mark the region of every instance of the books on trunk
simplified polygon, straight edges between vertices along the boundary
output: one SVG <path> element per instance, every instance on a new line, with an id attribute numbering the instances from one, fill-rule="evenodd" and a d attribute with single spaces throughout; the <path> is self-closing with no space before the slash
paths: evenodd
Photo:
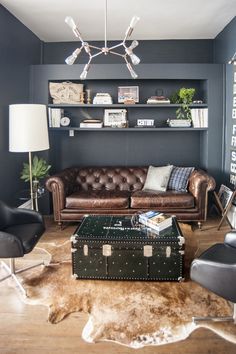
<path id="1" fill-rule="evenodd" d="M 145 213 L 139 215 L 139 222 L 144 225 L 158 232 L 159 232 L 171 226 L 172 226 L 172 216 L 167 215 L 163 213 L 154 211 L 149 211 Z"/>

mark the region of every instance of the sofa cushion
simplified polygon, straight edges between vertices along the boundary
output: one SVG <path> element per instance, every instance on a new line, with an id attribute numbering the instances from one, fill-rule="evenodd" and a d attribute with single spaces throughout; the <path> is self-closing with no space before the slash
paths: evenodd
<path id="1" fill-rule="evenodd" d="M 145 183 L 143 189 L 144 190 L 164 191 L 166 191 L 170 175 L 173 167 L 172 165 L 167 165 L 169 166 L 165 166 L 159 167 L 149 166 Z"/>
<path id="2" fill-rule="evenodd" d="M 194 208 L 194 198 L 192 194 L 184 192 L 166 191 L 167 192 L 144 191 L 137 191 L 132 194 L 131 199 L 131 208 L 145 209 L 150 208 L 150 209 L 161 208 Z"/>
<path id="3" fill-rule="evenodd" d="M 195 167 L 176 167 L 174 166 L 172 171 L 170 177 L 168 184 L 168 189 L 178 191 L 187 191 L 188 181 L 191 173 L 193 172 L 194 168 Z"/>
<path id="4" fill-rule="evenodd" d="M 66 208 L 85 209 L 107 209 L 111 208 L 122 209 L 129 207 L 129 201 L 130 193 L 125 191 L 107 191 L 105 190 L 101 191 L 97 191 L 92 190 L 88 191 L 83 191 L 75 192 L 70 195 L 66 198 Z"/>

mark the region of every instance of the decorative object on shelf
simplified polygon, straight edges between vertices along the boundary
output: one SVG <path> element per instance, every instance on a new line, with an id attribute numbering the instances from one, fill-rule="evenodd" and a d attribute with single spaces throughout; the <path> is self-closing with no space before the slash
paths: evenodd
<path id="1" fill-rule="evenodd" d="M 85 93 L 83 90 L 80 94 L 80 98 L 81 104 L 84 104 L 85 102 Z"/>
<path id="2" fill-rule="evenodd" d="M 108 93 L 97 93 L 94 98 L 93 100 L 93 104 L 111 104 L 113 103 L 111 95 Z"/>
<path id="3" fill-rule="evenodd" d="M 195 100 L 191 103 L 196 104 L 203 104 L 203 101 L 201 100 Z"/>
<path id="4" fill-rule="evenodd" d="M 90 89 L 86 89 L 86 102 L 87 104 L 91 104 L 91 90 Z"/>
<path id="5" fill-rule="evenodd" d="M 127 127 L 127 120 L 126 116 L 127 110 L 125 109 L 105 109 L 104 112 L 104 126 L 110 127 L 114 127 L 123 128 Z"/>
<path id="6" fill-rule="evenodd" d="M 154 123 L 154 119 L 137 119 L 137 127 L 155 127 Z"/>
<path id="7" fill-rule="evenodd" d="M 81 94 L 83 91 L 83 84 L 79 84 L 67 81 L 65 82 L 50 82 L 49 84 L 49 88 L 50 96 L 51 96 L 53 100 L 53 104 L 79 104 L 83 103 L 81 100 Z"/>
<path id="8" fill-rule="evenodd" d="M 121 103 L 130 104 L 132 100 L 133 105 L 134 104 L 139 102 L 139 86 L 122 86 L 118 87 L 118 103 Z"/>
<path id="9" fill-rule="evenodd" d="M 156 89 L 156 94 L 155 96 L 151 96 L 151 97 L 147 99 L 147 104 L 169 104 L 170 102 L 169 98 L 165 97 L 163 92 L 164 92 L 162 88 L 158 88 L 160 89 Z"/>
<path id="10" fill-rule="evenodd" d="M 176 128 L 178 127 L 183 128 L 187 128 L 191 127 L 191 120 L 187 119 L 169 119 L 168 118 L 167 123 L 170 127 L 174 127 Z"/>
<path id="11" fill-rule="evenodd" d="M 60 120 L 60 125 L 64 127 L 66 127 L 70 125 L 70 121 L 71 122 L 69 117 L 62 117 Z"/>
<path id="12" fill-rule="evenodd" d="M 14 104 L 9 106 L 9 151 L 14 152 L 28 152 L 29 156 L 29 163 L 28 167 L 29 171 L 30 191 L 31 208 L 38 210 L 37 201 L 35 198 L 35 195 L 33 191 L 33 174 L 32 165 L 31 152 L 45 150 L 49 149 L 48 129 L 46 107 L 45 105 L 33 104 Z"/>
<path id="13" fill-rule="evenodd" d="M 176 114 L 177 119 L 187 119 L 191 121 L 191 111 L 189 107 L 190 104 L 192 103 L 195 92 L 195 88 L 181 88 L 178 93 L 179 98 L 179 102 L 181 105 L 181 107 L 177 109 Z"/>
<path id="14" fill-rule="evenodd" d="M 103 122 L 99 119 L 87 119 L 83 120 L 80 124 L 80 128 L 102 128 L 103 126 Z"/>
<path id="15" fill-rule="evenodd" d="M 113 54 L 122 57 L 125 61 L 127 67 L 131 75 L 134 80 L 138 76 L 134 70 L 131 64 L 128 59 L 129 57 L 133 65 L 139 64 L 140 60 L 133 52 L 133 49 L 138 45 L 138 41 L 134 40 L 128 48 L 126 42 L 131 35 L 135 26 L 140 19 L 139 17 L 135 16 L 132 18 L 129 26 L 126 31 L 125 36 L 123 41 L 118 44 L 108 48 L 107 41 L 107 0 L 105 0 L 105 18 L 104 16 L 105 24 L 105 39 L 103 48 L 91 45 L 83 40 L 82 36 L 74 21 L 72 17 L 68 16 L 65 19 L 66 24 L 71 28 L 74 34 L 79 40 L 81 42 L 81 46 L 74 51 L 70 56 L 66 58 L 65 62 L 69 65 L 73 65 L 79 54 L 84 49 L 87 54 L 89 58 L 88 62 L 85 66 L 80 76 L 81 80 L 86 79 L 90 64 L 93 58 L 98 56 L 102 54 L 106 55 L 109 54 Z M 124 54 L 119 54 L 121 53 L 114 51 L 119 47 L 123 47 L 125 52 Z M 92 55 L 91 50 L 98 51 L 93 54 Z"/>

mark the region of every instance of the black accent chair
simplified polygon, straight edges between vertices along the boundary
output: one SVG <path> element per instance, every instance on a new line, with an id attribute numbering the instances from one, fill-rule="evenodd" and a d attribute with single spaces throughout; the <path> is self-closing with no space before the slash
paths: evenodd
<path id="1" fill-rule="evenodd" d="M 0 279 L 0 282 L 12 277 L 25 295 L 25 292 L 20 282 L 16 276 L 16 274 L 43 264 L 44 264 L 44 261 L 22 269 L 16 270 L 15 265 L 15 258 L 22 257 L 26 254 L 32 251 L 43 234 L 45 230 L 44 221 L 40 213 L 32 210 L 20 208 L 13 208 L 0 201 L 0 258 L 9 258 L 9 267 L 5 262 L 1 261 L 3 266 L 8 272 L 8 275 Z"/>
<path id="2" fill-rule="evenodd" d="M 190 278 L 202 286 L 216 294 L 233 303 L 233 313 L 232 317 L 193 317 L 194 321 L 206 320 L 221 321 L 233 321 L 236 323 L 236 255 L 236 230 L 228 232 L 225 236 L 224 243 L 219 243 L 212 246 L 201 254 L 199 258 L 193 260 L 190 271 Z"/>

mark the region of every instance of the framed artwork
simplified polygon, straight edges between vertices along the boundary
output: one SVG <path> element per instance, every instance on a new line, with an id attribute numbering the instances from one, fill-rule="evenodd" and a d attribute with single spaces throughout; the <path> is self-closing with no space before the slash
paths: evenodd
<path id="1" fill-rule="evenodd" d="M 127 117 L 126 119 L 127 110 L 125 109 L 105 109 L 104 112 L 104 126 L 109 127 L 118 127 L 122 128 L 127 126 Z"/>
<path id="2" fill-rule="evenodd" d="M 118 103 L 123 103 L 127 100 L 132 100 L 136 103 L 140 102 L 139 101 L 139 86 L 122 86 L 118 87 Z"/>
<path id="3" fill-rule="evenodd" d="M 218 194 L 218 197 L 222 206 L 223 210 L 224 209 L 227 207 L 233 193 L 233 191 L 229 188 L 222 184 L 220 187 Z"/>

